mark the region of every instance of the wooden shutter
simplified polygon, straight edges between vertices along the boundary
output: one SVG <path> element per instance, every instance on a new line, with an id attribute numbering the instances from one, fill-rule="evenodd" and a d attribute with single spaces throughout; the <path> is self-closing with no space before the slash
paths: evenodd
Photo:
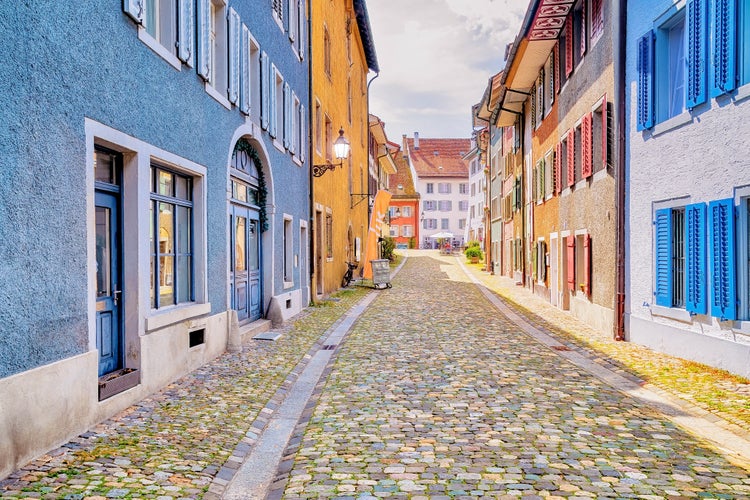
<path id="1" fill-rule="evenodd" d="M 197 39 L 197 54 L 196 69 L 198 74 L 206 81 L 210 81 L 212 71 L 210 57 L 210 37 L 211 21 L 210 0 L 197 0 L 197 24 L 198 28 Z"/>
<path id="2" fill-rule="evenodd" d="M 289 113 L 288 114 L 290 123 L 289 126 L 289 148 L 291 155 L 296 155 L 297 151 L 299 136 L 299 130 L 297 122 L 299 116 L 298 109 L 294 110 L 294 104 L 298 99 L 295 92 L 291 92 Z"/>
<path id="3" fill-rule="evenodd" d="M 713 4 L 714 8 L 713 18 L 714 22 L 713 81 L 712 96 L 716 96 L 732 90 L 736 87 L 736 62 L 737 16 L 735 0 L 714 0 Z"/>
<path id="4" fill-rule="evenodd" d="M 562 191 L 561 176 L 562 147 L 562 142 L 557 142 L 555 149 L 553 166 L 554 170 L 553 175 L 554 181 L 553 192 L 557 194 Z"/>
<path id="5" fill-rule="evenodd" d="M 586 178 L 593 174 L 593 147 L 592 134 L 593 114 L 589 113 L 583 117 L 581 125 L 581 161 L 582 159 L 581 177 Z"/>
<path id="6" fill-rule="evenodd" d="M 270 68 L 268 73 L 269 115 L 268 127 L 269 135 L 273 138 L 277 138 L 277 129 L 279 117 L 278 112 L 277 100 L 280 96 L 277 96 L 276 79 L 276 67 L 274 63 L 270 63 Z"/>
<path id="7" fill-rule="evenodd" d="M 540 197 L 543 201 L 545 199 L 547 186 L 546 185 L 546 171 L 547 167 L 546 162 L 544 158 L 540 159 L 539 184 L 539 190 Z"/>
<path id="8" fill-rule="evenodd" d="M 672 281 L 671 270 L 672 250 L 671 246 L 672 226 L 671 208 L 656 210 L 655 217 L 655 275 L 654 292 L 656 304 L 662 306 L 671 307 L 672 303 Z"/>
<path id="9" fill-rule="evenodd" d="M 560 88 L 560 45 L 558 40 L 554 47 L 554 59 L 553 63 L 554 71 L 553 69 L 554 77 L 554 92 L 559 94 Z"/>
<path id="10" fill-rule="evenodd" d="M 705 102 L 707 98 L 707 45 L 708 41 L 707 20 L 707 0 L 688 0 L 687 7 L 687 48 L 686 52 L 687 72 L 686 107 L 692 108 Z"/>
<path id="11" fill-rule="evenodd" d="M 568 288 L 571 292 L 575 292 L 575 235 L 569 235 L 566 240 L 566 251 L 567 263 L 566 276 L 567 280 Z"/>
<path id="12" fill-rule="evenodd" d="M 602 159 L 601 157 L 602 164 L 602 168 L 606 170 L 608 166 L 609 157 L 609 138 L 608 115 L 608 102 L 605 94 L 602 104 L 602 109 L 601 114 L 602 118 L 601 125 L 601 141 Z"/>
<path id="13" fill-rule="evenodd" d="M 686 234 L 685 238 L 686 274 L 685 278 L 686 292 L 686 310 L 698 314 L 705 314 L 707 310 L 706 285 L 707 284 L 706 267 L 706 206 L 703 202 L 686 206 Z"/>
<path id="14" fill-rule="evenodd" d="M 230 103 L 234 104 L 238 103 L 240 84 L 240 64 L 241 42 L 241 24 L 239 14 L 232 8 L 229 9 L 228 21 L 229 83 L 227 93 L 228 99 Z"/>
<path id="15" fill-rule="evenodd" d="M 573 15 L 571 14 L 566 18 L 565 33 L 566 38 L 565 43 L 565 74 L 567 78 L 572 74 L 574 62 L 574 56 Z"/>
<path id="16" fill-rule="evenodd" d="M 306 16 L 305 9 L 305 0 L 297 0 L 297 12 L 298 34 L 297 40 L 298 52 L 300 59 L 304 59 L 305 49 Z"/>
<path id="17" fill-rule="evenodd" d="M 587 297 L 591 297 L 591 238 L 589 234 L 585 234 L 583 237 L 583 254 L 584 288 L 583 292 Z"/>
<path id="18" fill-rule="evenodd" d="M 587 1 L 585 0 L 581 4 L 580 30 L 580 37 L 581 35 L 580 44 L 580 57 L 583 58 L 586 52 L 587 48 L 587 32 L 586 11 L 586 7 Z"/>
<path id="19" fill-rule="evenodd" d="M 251 43 L 250 32 L 246 25 L 242 24 L 241 48 L 240 53 L 240 91 L 239 99 L 240 111 L 246 115 L 250 115 L 251 101 L 251 84 L 250 57 Z"/>
<path id="20" fill-rule="evenodd" d="M 654 33 L 653 29 L 638 39 L 638 58 L 637 62 L 638 78 L 637 117 L 637 130 L 641 130 L 651 128 L 654 123 L 653 83 L 654 61 Z"/>
<path id="21" fill-rule="evenodd" d="M 288 83 L 284 81 L 283 88 L 283 121 L 282 128 L 283 144 L 286 149 L 291 149 L 291 114 L 292 116 L 291 107 L 291 90 Z"/>
<path id="22" fill-rule="evenodd" d="M 575 132 L 572 128 L 567 135 L 567 186 L 573 186 L 575 183 Z"/>
<path id="23" fill-rule="evenodd" d="M 735 227 L 733 198 L 709 202 L 709 234 L 711 282 L 712 287 L 711 300 L 711 315 L 722 320 L 736 320 L 736 274 L 735 251 Z"/>
<path id="24" fill-rule="evenodd" d="M 305 153 L 307 150 L 307 134 L 305 133 L 307 130 L 307 121 L 305 118 L 305 105 L 300 103 L 299 108 L 299 121 L 298 125 L 299 129 L 299 159 L 303 164 L 305 161 Z"/>
<path id="25" fill-rule="evenodd" d="M 177 54 L 178 58 L 188 66 L 193 68 L 194 60 L 193 56 L 195 40 L 195 27 L 194 0 L 178 0 L 178 31 Z"/>
<path id="26" fill-rule="evenodd" d="M 537 95 L 536 80 L 531 88 L 530 103 L 530 113 L 531 115 L 530 120 L 532 131 L 536 129 L 537 121 Z"/>
<path id="27" fill-rule="evenodd" d="M 546 259 L 547 247 L 546 242 L 542 241 L 540 244 L 540 257 L 541 261 L 540 270 L 541 272 L 540 281 L 546 282 L 547 276 L 547 270 Z"/>
<path id="28" fill-rule="evenodd" d="M 269 124 L 270 102 L 270 90 L 269 85 L 270 79 L 269 75 L 270 71 L 270 62 L 267 54 L 264 50 L 261 55 L 261 125 L 262 129 L 267 130 Z"/>
<path id="29" fill-rule="evenodd" d="M 123 11 L 127 14 L 138 24 L 142 24 L 143 22 L 144 5 L 143 4 L 144 0 L 123 0 Z"/>

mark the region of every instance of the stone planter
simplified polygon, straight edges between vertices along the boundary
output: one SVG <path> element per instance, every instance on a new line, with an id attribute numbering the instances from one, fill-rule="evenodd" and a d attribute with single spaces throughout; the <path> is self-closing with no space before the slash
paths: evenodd
<path id="1" fill-rule="evenodd" d="M 140 380 L 140 374 L 138 370 L 130 368 L 126 368 L 105 375 L 100 377 L 98 387 L 100 401 L 108 398 L 114 395 L 136 386 Z"/>

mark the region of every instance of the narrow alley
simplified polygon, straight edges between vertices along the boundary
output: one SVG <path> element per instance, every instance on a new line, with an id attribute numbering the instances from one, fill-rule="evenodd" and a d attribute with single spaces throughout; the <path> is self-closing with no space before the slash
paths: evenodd
<path id="1" fill-rule="evenodd" d="M 371 292 L 363 287 L 348 290 L 326 305 L 309 309 L 274 342 L 252 341 L 241 353 L 225 355 L 0 482 L 1 498 L 221 498 L 242 498 L 237 485 L 254 471 L 243 465 L 287 395 L 304 377 L 305 366 L 322 350 L 333 351 L 288 441 L 282 444 L 281 460 L 272 464 L 274 476 L 264 494 L 249 493 L 244 498 L 420 498 L 498 497 L 503 498 L 750 498 L 750 462 L 741 453 L 747 443 L 736 437 L 739 453 L 729 453 L 687 431 L 640 398 L 628 396 L 583 368 L 591 360 L 574 363 L 564 356 L 572 349 L 540 343 L 493 306 L 455 258 L 428 252 L 413 252 L 393 279 L 393 289 Z M 322 334 L 342 325 L 340 317 L 364 297 L 371 302 L 336 343 Z"/>

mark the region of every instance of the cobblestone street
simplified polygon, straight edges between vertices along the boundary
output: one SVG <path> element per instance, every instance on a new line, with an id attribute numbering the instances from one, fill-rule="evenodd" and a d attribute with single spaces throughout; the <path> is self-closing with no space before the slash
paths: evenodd
<path id="1" fill-rule="evenodd" d="M 273 343 L 253 341 L 238 355 L 226 355 L 26 467 L 0 483 L 1 498 L 57 498 L 80 499 L 127 498 L 218 498 L 236 477 L 247 474 L 240 465 L 306 364 L 319 350 L 334 350 L 278 466 L 269 498 L 454 498 L 483 496 L 510 498 L 750 498 L 749 464 L 686 431 L 654 408 L 618 390 L 562 356 L 563 352 L 539 343 L 496 309 L 453 258 L 415 252 L 393 279 L 393 289 L 381 290 L 339 344 L 327 346 L 322 334 L 369 291 L 361 286 L 309 311 L 283 329 L 283 336 Z"/>

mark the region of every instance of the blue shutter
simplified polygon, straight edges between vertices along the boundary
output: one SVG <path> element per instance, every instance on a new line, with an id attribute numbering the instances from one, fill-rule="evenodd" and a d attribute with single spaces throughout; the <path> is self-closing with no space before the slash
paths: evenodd
<path id="1" fill-rule="evenodd" d="M 298 138 L 299 138 L 297 121 L 298 119 L 298 112 L 295 112 L 294 103 L 297 98 L 296 93 L 291 92 L 291 96 L 290 101 L 291 104 L 288 116 L 289 116 L 290 120 L 289 131 L 290 137 L 289 141 L 290 145 L 289 149 L 291 154 L 294 155 L 297 153 L 298 142 Z"/>
<path id="2" fill-rule="evenodd" d="M 143 23 L 143 17 L 144 9 L 143 0 L 123 0 L 123 11 L 131 17 L 136 23 L 141 24 Z"/>
<path id="3" fill-rule="evenodd" d="M 261 126 L 264 130 L 268 129 L 269 120 L 270 100 L 269 77 L 270 67 L 268 55 L 262 51 L 261 60 Z"/>
<path id="4" fill-rule="evenodd" d="M 732 198 L 709 202 L 710 251 L 711 289 L 711 315 L 724 320 L 736 320 L 736 282 L 734 206 Z"/>
<path id="5" fill-rule="evenodd" d="M 305 20 L 306 18 L 304 6 L 306 1 L 302 0 L 298 0 L 297 5 L 297 13 L 298 33 L 297 37 L 298 51 L 300 59 L 304 59 L 305 45 L 305 30 L 306 24 Z"/>
<path id="6" fill-rule="evenodd" d="M 637 114 L 637 130 L 642 130 L 652 127 L 654 123 L 653 83 L 654 63 L 654 32 L 653 29 L 638 39 L 638 59 L 637 63 L 638 75 Z"/>
<path id="7" fill-rule="evenodd" d="M 671 270 L 672 250 L 671 246 L 672 228 L 672 224 L 671 209 L 661 209 L 656 211 L 655 230 L 655 279 L 654 292 L 656 304 L 661 306 L 672 307 L 672 281 Z"/>
<path id="8" fill-rule="evenodd" d="M 707 21 L 707 0 L 688 0 L 687 7 L 687 48 L 686 52 L 687 66 L 686 107 L 692 108 L 706 101 L 707 97 L 707 44 L 708 40 Z"/>
<path id="9" fill-rule="evenodd" d="M 250 115 L 251 93 L 251 89 L 250 54 L 250 32 L 246 25 L 242 24 L 242 29 L 240 55 L 240 93 L 239 91 L 240 110 L 244 115 Z"/>
<path id="10" fill-rule="evenodd" d="M 736 53 L 737 23 L 736 0 L 714 0 L 714 64 L 712 96 L 717 96 L 734 89 L 736 85 Z"/>
<path id="11" fill-rule="evenodd" d="M 210 37 L 211 21 L 210 0 L 197 0 L 197 23 L 198 27 L 197 40 L 197 72 L 205 81 L 210 81 L 212 71 L 210 57 Z"/>
<path id="12" fill-rule="evenodd" d="M 685 239 L 686 271 L 686 310 L 698 314 L 706 314 L 707 308 L 706 286 L 707 282 L 706 243 L 706 206 L 703 202 L 686 206 L 686 235 Z"/>
<path id="13" fill-rule="evenodd" d="M 299 149 L 299 156 L 300 161 L 304 163 L 305 159 L 305 154 L 307 149 L 306 138 L 306 133 L 307 127 L 305 109 L 304 105 L 300 103 L 299 114 L 299 121 L 298 125 L 300 130 L 299 131 L 300 140 Z"/>
<path id="14" fill-rule="evenodd" d="M 239 14 L 232 8 L 230 8 L 228 18 L 228 33 L 229 77 L 228 89 L 227 93 L 229 102 L 233 104 L 237 103 L 239 97 L 240 77 L 240 55 L 241 49 L 240 45 L 241 33 L 241 24 Z"/>
<path id="15" fill-rule="evenodd" d="M 278 118 L 277 108 L 276 81 L 276 64 L 270 63 L 270 68 L 268 74 L 269 113 L 268 128 L 269 133 L 272 138 L 277 138 L 277 125 L 279 117 Z"/>
<path id="16" fill-rule="evenodd" d="M 291 122 L 291 114 L 290 110 L 291 104 L 291 91 L 288 83 L 284 81 L 283 88 L 283 121 L 282 126 L 283 144 L 286 149 L 290 149 L 291 130 L 290 126 Z"/>
<path id="17" fill-rule="evenodd" d="M 178 14 L 179 18 L 178 27 L 178 47 L 177 54 L 178 58 L 188 66 L 193 67 L 193 56 L 195 40 L 195 29 L 194 0 L 178 0 Z"/>

